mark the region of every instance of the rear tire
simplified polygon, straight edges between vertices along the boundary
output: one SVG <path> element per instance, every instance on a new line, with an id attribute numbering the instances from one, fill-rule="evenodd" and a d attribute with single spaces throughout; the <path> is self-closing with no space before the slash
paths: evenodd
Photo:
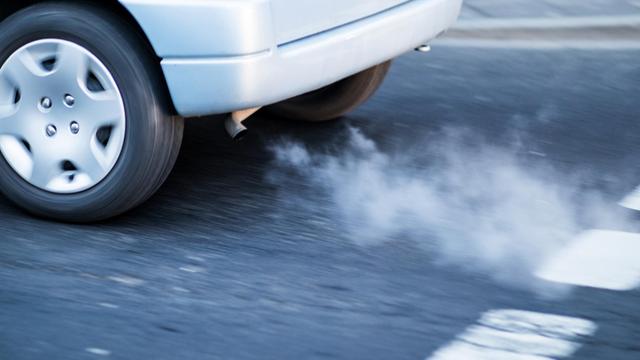
<path id="1" fill-rule="evenodd" d="M 121 97 L 124 110 L 125 128 L 120 152 L 114 165 L 102 179 L 89 188 L 74 192 L 57 192 L 42 186 L 37 186 L 14 167 L 4 153 L 0 157 L 0 190 L 17 205 L 36 215 L 69 222 L 91 222 L 106 219 L 130 210 L 148 199 L 164 182 L 177 158 L 183 135 L 183 119 L 171 115 L 169 98 L 155 56 L 143 37 L 119 16 L 97 6 L 75 3 L 42 3 L 23 9 L 0 23 L 0 68 L 21 48 L 40 41 L 72 43 L 86 50 L 103 64 L 110 74 Z M 59 99 L 58 89 L 35 86 L 36 90 L 54 99 L 51 113 L 63 104 L 55 102 Z M 39 115 L 34 121 L 48 121 L 45 114 Z M 92 117 L 81 119 L 90 126 Z M 28 102 L 20 105 L 28 107 L 35 105 Z M 63 129 L 58 126 L 61 137 Z M 65 84 L 60 90 L 63 95 Z M 0 123 L 7 120 L 0 117 Z"/>
<path id="2" fill-rule="evenodd" d="M 366 102 L 381 86 L 391 65 L 391 61 L 388 61 L 315 91 L 278 103 L 267 108 L 272 114 L 289 119 L 311 122 L 328 121 L 342 116 Z"/>

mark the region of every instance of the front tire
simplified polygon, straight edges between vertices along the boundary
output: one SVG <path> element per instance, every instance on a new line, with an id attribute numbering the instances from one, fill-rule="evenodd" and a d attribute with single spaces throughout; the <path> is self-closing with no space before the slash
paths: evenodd
<path id="1" fill-rule="evenodd" d="M 296 97 L 271 106 L 266 109 L 274 114 L 292 120 L 312 122 L 318 122 L 331 120 L 341 117 L 366 102 L 381 86 L 391 66 L 391 61 L 387 61 L 323 88 Z"/>
<path id="2" fill-rule="evenodd" d="M 92 5 L 57 3 L 43 3 L 26 8 L 0 23 L 0 167 L 0 189 L 11 201 L 34 214 L 68 222 L 91 222 L 109 218 L 129 210 L 145 201 L 161 186 L 175 163 L 182 139 L 183 119 L 171 115 L 167 93 L 153 53 L 143 38 L 122 19 L 109 11 Z"/>

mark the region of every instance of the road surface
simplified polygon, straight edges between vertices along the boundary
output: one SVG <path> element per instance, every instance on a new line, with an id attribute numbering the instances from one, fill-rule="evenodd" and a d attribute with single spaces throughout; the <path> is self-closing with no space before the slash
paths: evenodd
<path id="1" fill-rule="evenodd" d="M 566 288 L 534 276 L 546 256 L 561 256 L 576 235 L 595 228 L 636 234 L 640 217 L 616 204 L 640 183 L 640 100 L 640 53 L 636 50 L 523 50 L 440 47 L 427 55 L 409 54 L 396 61 L 386 84 L 369 103 L 340 121 L 321 124 L 294 124 L 263 113 L 250 120 L 251 134 L 239 145 L 226 138 L 219 118 L 188 120 L 183 150 L 174 172 L 157 196 L 136 211 L 102 224 L 78 226 L 33 219 L 0 198 L 0 358 L 15 360 L 46 359 L 388 359 L 465 358 L 464 351 L 480 351 L 490 358 L 504 350 L 507 358 L 640 359 L 640 291 L 634 288 L 634 271 L 619 264 L 630 285 L 622 290 L 612 290 L 603 285 Z M 602 271 L 604 280 L 616 283 L 616 275 L 576 261 L 578 274 Z"/>

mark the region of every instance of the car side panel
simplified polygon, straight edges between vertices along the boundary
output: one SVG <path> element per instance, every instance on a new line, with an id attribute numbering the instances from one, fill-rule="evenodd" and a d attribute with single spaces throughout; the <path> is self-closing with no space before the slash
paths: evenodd
<path id="1" fill-rule="evenodd" d="M 134 16 L 145 32 L 158 56 L 163 58 L 172 57 L 220 57 L 252 54 L 267 51 L 275 45 L 270 4 L 270 0 L 120 0 L 127 10 Z"/>
<path id="2" fill-rule="evenodd" d="M 227 112 L 275 103 L 325 86 L 370 67 L 398 56 L 438 36 L 454 22 L 460 11 L 462 0 L 412 0 L 381 13 L 259 53 L 232 57 L 192 58 L 166 58 L 162 60 L 162 66 L 176 108 L 181 115 L 196 116 Z"/>
<path id="3" fill-rule="evenodd" d="M 380 12 L 409 1 L 411 0 L 272 0 L 272 7 L 274 22 L 276 42 L 280 44 L 286 43 L 352 22 Z"/>

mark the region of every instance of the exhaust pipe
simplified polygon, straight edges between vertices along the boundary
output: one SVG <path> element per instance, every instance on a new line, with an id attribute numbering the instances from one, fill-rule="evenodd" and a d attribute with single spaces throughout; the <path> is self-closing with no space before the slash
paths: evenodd
<path id="1" fill-rule="evenodd" d="M 431 51 L 431 47 L 430 44 L 425 44 L 421 45 L 416 48 L 415 47 L 415 51 L 423 53 L 427 53 Z"/>
<path id="2" fill-rule="evenodd" d="M 253 108 L 241 110 L 230 113 L 225 121 L 225 128 L 230 137 L 235 141 L 241 140 L 246 134 L 248 130 L 242 123 L 258 111 L 262 107 Z"/>

